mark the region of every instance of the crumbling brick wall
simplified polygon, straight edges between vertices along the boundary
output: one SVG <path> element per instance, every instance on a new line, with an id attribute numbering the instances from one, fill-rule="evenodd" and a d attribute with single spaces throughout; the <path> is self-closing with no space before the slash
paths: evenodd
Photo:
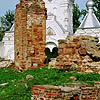
<path id="1" fill-rule="evenodd" d="M 99 92 L 100 91 L 96 89 L 96 87 L 87 86 L 89 87 L 84 86 L 82 87 L 81 88 L 81 100 L 99 100 L 100 99 L 98 95 L 100 94 Z"/>
<path id="2" fill-rule="evenodd" d="M 44 86 L 39 85 L 36 85 L 32 86 L 32 93 L 31 100 L 98 100 L 100 99 L 99 96 L 100 94 L 97 88 L 96 87 L 87 85 L 79 86 L 75 87 L 77 86 L 72 87 L 64 86 L 66 87 L 61 86 L 57 86 L 43 85 Z M 78 99 L 75 99 L 76 98 Z"/>
<path id="3" fill-rule="evenodd" d="M 39 67 L 44 65 L 44 61 L 46 57 L 45 56 L 44 50 L 45 50 L 46 33 L 46 10 L 45 5 L 43 1 L 44 0 L 20 0 L 20 2 L 21 3 L 17 4 L 15 14 L 15 27 L 14 38 L 15 38 L 14 42 L 15 48 L 14 46 L 15 52 L 15 69 L 22 71 L 22 70 L 30 68 L 34 68 Z"/>
<path id="4" fill-rule="evenodd" d="M 58 51 L 59 55 L 56 59 L 56 61 L 55 68 L 60 69 L 64 69 L 68 70 L 76 68 L 79 68 L 77 69 L 81 72 L 96 72 L 100 73 L 100 43 L 98 43 L 98 39 L 96 37 L 88 36 L 69 36 L 65 39 L 67 40 L 59 40 L 59 44 Z"/>
<path id="5" fill-rule="evenodd" d="M 60 88 L 57 88 L 49 86 L 32 86 L 32 95 L 31 100 L 51 100 L 49 99 L 56 100 L 60 100 L 61 97 L 62 99 L 61 90 Z"/>

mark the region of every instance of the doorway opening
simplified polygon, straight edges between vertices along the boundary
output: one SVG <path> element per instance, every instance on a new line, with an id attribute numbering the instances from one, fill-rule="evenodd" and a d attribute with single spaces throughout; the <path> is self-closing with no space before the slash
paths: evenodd
<path id="1" fill-rule="evenodd" d="M 58 49 L 59 48 L 55 47 L 52 49 L 52 53 L 49 48 L 45 48 L 45 54 L 47 57 L 44 63 L 47 64 L 51 61 L 51 58 L 56 58 L 58 55 Z"/>

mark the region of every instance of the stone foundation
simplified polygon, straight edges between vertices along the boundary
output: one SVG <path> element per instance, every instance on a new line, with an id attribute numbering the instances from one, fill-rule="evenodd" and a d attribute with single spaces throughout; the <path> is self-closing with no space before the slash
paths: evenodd
<path id="1" fill-rule="evenodd" d="M 31 100 L 99 100 L 100 98 L 99 99 L 100 94 L 96 87 L 86 85 L 80 86 L 75 86 L 74 84 L 74 87 L 70 87 L 66 86 L 67 87 L 59 86 L 53 86 L 43 85 L 45 86 L 35 85 L 37 86 L 32 86 L 32 93 Z"/>
<path id="2" fill-rule="evenodd" d="M 14 42 L 15 48 L 14 46 L 15 52 L 15 69 L 18 70 L 22 71 L 26 69 L 33 68 L 35 68 L 40 67 L 44 65 L 44 62 L 46 57 L 44 52 L 45 48 L 46 34 L 46 10 L 44 2 L 39 0 L 20 0 L 20 2 L 21 3 L 17 4 L 15 14 L 15 23 Z"/>

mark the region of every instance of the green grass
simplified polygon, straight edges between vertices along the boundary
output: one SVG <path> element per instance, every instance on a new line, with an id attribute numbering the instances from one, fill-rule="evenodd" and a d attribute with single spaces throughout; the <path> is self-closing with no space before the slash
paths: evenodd
<path id="1" fill-rule="evenodd" d="M 4 68 L 0 68 L 0 84 L 4 83 L 8 83 L 8 85 L 4 86 L 0 86 L 0 100 L 31 100 L 31 93 L 30 89 L 31 91 L 31 86 L 34 85 L 67 85 L 65 84 L 74 82 L 69 78 L 72 76 L 75 76 L 77 80 L 75 82 L 86 83 L 93 84 L 95 80 L 96 81 L 100 81 L 100 74 L 95 73 L 83 74 L 78 74 L 77 71 L 73 72 L 66 72 L 55 69 L 48 69 L 46 65 L 45 67 L 41 68 L 34 69 L 32 70 L 28 70 L 23 73 L 19 73 L 19 72 L 12 70 L 14 69 Z M 26 80 L 26 76 L 28 75 L 32 75 L 33 77 L 34 78 L 30 80 Z"/>

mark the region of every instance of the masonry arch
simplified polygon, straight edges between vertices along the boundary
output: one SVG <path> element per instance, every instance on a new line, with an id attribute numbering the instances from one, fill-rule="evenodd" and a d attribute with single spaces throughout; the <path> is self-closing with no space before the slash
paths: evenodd
<path id="1" fill-rule="evenodd" d="M 56 58 L 58 55 L 58 49 L 56 44 L 52 42 L 49 42 L 46 44 L 45 53 L 47 57 L 45 61 L 46 64 L 50 62 L 51 60 L 51 58 Z"/>
<path id="2" fill-rule="evenodd" d="M 49 26 L 47 29 L 47 35 L 54 35 L 55 33 L 53 29 Z"/>
<path id="3" fill-rule="evenodd" d="M 50 50 L 51 53 L 53 49 L 53 48 L 58 46 L 57 45 L 55 42 L 47 42 L 46 44 L 46 48 L 49 48 Z"/>

